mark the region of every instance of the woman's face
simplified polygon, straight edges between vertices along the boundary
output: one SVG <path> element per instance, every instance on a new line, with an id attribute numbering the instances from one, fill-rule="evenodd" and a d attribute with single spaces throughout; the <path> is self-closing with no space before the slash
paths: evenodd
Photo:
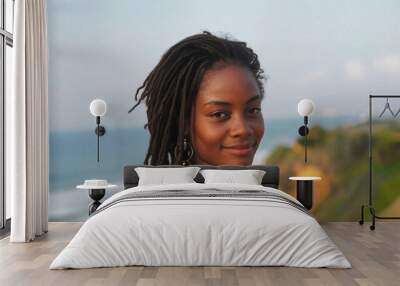
<path id="1" fill-rule="evenodd" d="M 260 92 L 256 80 L 250 71 L 246 68 L 235 65 L 230 65 L 225 67 L 217 69 L 212 69 L 206 72 L 203 78 L 195 103 L 192 115 L 191 141 L 195 152 L 193 163 L 197 164 L 220 165 L 251 165 L 256 151 L 264 133 L 264 122 L 261 110 L 261 101 Z"/>

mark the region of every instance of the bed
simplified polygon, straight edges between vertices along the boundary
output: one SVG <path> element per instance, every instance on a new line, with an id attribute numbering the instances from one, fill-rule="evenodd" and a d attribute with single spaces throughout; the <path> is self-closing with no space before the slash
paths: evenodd
<path id="1" fill-rule="evenodd" d="M 133 165 L 124 167 L 124 190 L 105 200 L 83 225 L 70 242 L 54 260 L 50 265 L 50 269 L 109 267 L 136 265 L 153 266 L 273 266 L 351 268 L 350 263 L 304 206 L 293 197 L 279 190 L 279 168 L 275 166 L 197 166 L 202 172 L 206 170 L 239 170 L 243 173 L 247 170 L 259 170 L 264 171 L 259 185 L 233 182 L 223 183 L 209 181 L 205 182 L 204 177 L 199 171 L 192 182 L 144 185 L 140 185 L 137 167 L 146 168 L 179 168 L 183 166 L 154 166 Z"/>

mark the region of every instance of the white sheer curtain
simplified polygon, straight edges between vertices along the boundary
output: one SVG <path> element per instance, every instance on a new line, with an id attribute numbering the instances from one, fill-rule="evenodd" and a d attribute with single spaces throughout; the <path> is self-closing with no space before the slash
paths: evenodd
<path id="1" fill-rule="evenodd" d="M 8 185 L 11 189 L 11 242 L 28 242 L 48 231 L 48 225 L 48 62 L 46 0 L 17 0 L 15 4 L 14 33 L 14 54 L 13 91 L 9 100 L 9 108 L 6 114 L 7 127 L 6 134 L 7 139 L 6 146 L 7 153 L 6 162 L 7 170 L 6 177 L 9 181 Z"/>

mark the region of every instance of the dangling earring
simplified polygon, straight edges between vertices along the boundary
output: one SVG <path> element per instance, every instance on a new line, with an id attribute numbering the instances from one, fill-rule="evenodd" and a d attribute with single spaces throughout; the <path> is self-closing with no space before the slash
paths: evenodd
<path id="1" fill-rule="evenodd" d="M 192 159 L 194 152 L 192 145 L 191 145 L 186 137 L 184 138 L 183 147 L 183 154 L 185 158 L 183 159 L 182 164 L 184 166 L 188 165 L 189 161 Z"/>
<path id="2" fill-rule="evenodd" d="M 193 156 L 194 152 L 192 145 L 191 145 L 186 137 L 184 137 L 183 147 L 182 154 L 183 159 L 182 161 L 182 165 L 184 166 L 188 165 L 189 162 Z M 175 160 L 177 160 L 179 156 L 178 155 L 178 145 L 176 145 L 174 149 Z"/>

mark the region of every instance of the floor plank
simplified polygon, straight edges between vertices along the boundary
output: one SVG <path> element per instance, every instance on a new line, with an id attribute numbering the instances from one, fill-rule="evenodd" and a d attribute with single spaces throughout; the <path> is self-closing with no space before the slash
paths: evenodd
<path id="1" fill-rule="evenodd" d="M 74 270 L 56 270 L 52 271 L 48 269 L 51 262 L 67 244 L 79 229 L 82 223 L 49 223 L 49 232 L 31 243 L 9 243 L 9 238 L 0 239 L 0 285 L 55 285 L 59 286 L 86 285 L 112 285 L 169 286 L 192 285 L 206 286 L 213 285 L 245 286 L 250 285 L 260 286 L 269 285 L 387 285 L 399 285 L 397 279 L 400 272 L 400 222 L 379 222 L 375 231 L 370 231 L 367 225 L 361 226 L 354 222 L 344 222 L 326 223 L 322 225 L 326 232 L 344 253 L 352 264 L 353 269 L 315 269 L 288 267 L 145 267 L 141 266 Z"/>

